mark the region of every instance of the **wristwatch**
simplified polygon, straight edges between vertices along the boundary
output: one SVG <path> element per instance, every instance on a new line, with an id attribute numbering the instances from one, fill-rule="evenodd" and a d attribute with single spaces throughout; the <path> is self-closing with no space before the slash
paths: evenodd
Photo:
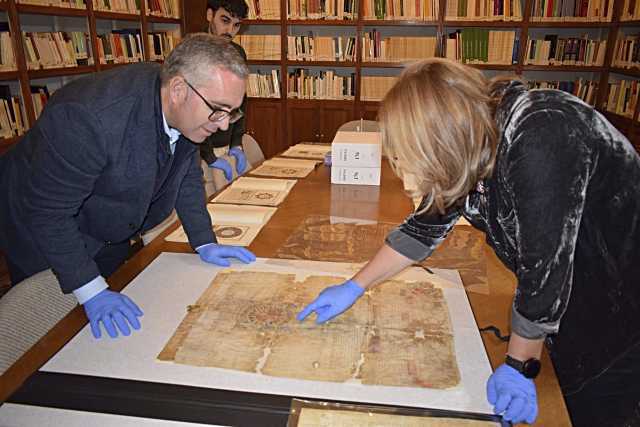
<path id="1" fill-rule="evenodd" d="M 519 372 L 527 378 L 532 379 L 536 378 L 539 373 L 541 368 L 541 364 L 539 360 L 535 358 L 530 358 L 524 361 L 518 360 L 508 355 L 507 354 L 505 361 L 506 364 Z"/>

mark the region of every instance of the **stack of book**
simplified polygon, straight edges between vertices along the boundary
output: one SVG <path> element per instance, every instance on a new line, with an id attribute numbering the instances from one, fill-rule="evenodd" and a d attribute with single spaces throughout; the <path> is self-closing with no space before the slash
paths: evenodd
<path id="1" fill-rule="evenodd" d="M 144 61 L 143 45 L 142 45 L 140 29 L 124 29 L 120 30 L 113 30 L 108 34 L 98 34 L 98 56 L 101 64 L 122 63 L 131 63 Z"/>
<path id="2" fill-rule="evenodd" d="M 248 19 L 280 19 L 280 0 L 249 0 L 245 3 L 247 3 L 249 9 L 248 12 Z"/>
<path id="3" fill-rule="evenodd" d="M 288 36 L 288 60 L 329 61 L 355 61 L 356 47 L 356 41 L 355 37 L 342 36 L 328 37 L 314 36 L 312 33 L 307 36 Z"/>
<path id="4" fill-rule="evenodd" d="M 606 47 L 606 40 L 597 40 L 589 39 L 587 35 L 580 37 L 559 38 L 558 35 L 553 35 L 545 35 L 543 40 L 537 39 L 528 39 L 527 48 L 524 60 L 525 65 L 529 64 L 540 65 L 570 65 L 599 66 L 603 66 Z"/>
<path id="5" fill-rule="evenodd" d="M 381 167 L 381 134 L 378 132 L 352 132 L 338 131 L 332 143 L 332 154 L 331 159 L 332 163 L 331 178 L 331 184 L 350 184 L 373 185 L 380 185 Z"/>
<path id="6" fill-rule="evenodd" d="M 101 11 L 105 11 L 125 13 L 132 14 L 140 14 L 140 0 L 93 0 L 93 4 L 94 10 Z"/>
<path id="7" fill-rule="evenodd" d="M 25 53 L 28 69 L 76 67 L 80 65 L 93 65 L 93 60 L 90 48 L 89 35 L 82 32 L 66 32 L 59 31 L 55 32 L 23 32 L 23 37 L 25 49 Z"/>
<path id="8" fill-rule="evenodd" d="M 518 55 L 519 38 L 515 31 L 496 31 L 479 28 L 469 28 L 450 34 L 446 42 L 446 58 L 467 64 L 495 64 L 508 65 L 517 63 Z"/>
<path id="9" fill-rule="evenodd" d="M 401 1 L 395 0 L 364 0 L 363 5 L 363 14 L 365 20 L 372 20 L 376 19 L 381 20 L 437 20 L 437 16 L 439 9 L 439 0 L 405 0 Z"/>
<path id="10" fill-rule="evenodd" d="M 279 35 L 239 35 L 234 38 L 234 41 L 242 46 L 246 53 L 248 60 L 280 60 L 280 52 L 281 48 Z"/>
<path id="11" fill-rule="evenodd" d="M 7 84 L 0 86 L 0 138 L 9 138 L 21 135 L 25 132 L 27 125 L 25 119 L 25 115 L 21 105 L 20 98 L 16 96 L 12 96 L 10 88 Z"/>
<path id="12" fill-rule="evenodd" d="M 180 16 L 179 12 L 180 10 L 179 0 L 147 0 L 147 15 L 159 16 L 164 17 L 175 18 L 179 18 Z"/>
<path id="13" fill-rule="evenodd" d="M 248 78 L 247 85 L 247 97 L 274 98 L 280 98 L 279 70 L 274 69 L 268 74 L 263 74 L 259 71 L 256 73 L 251 73 Z"/>
<path id="14" fill-rule="evenodd" d="M 428 58 L 435 57 L 437 52 L 437 39 L 435 36 L 431 37 L 382 37 L 380 32 L 376 30 L 369 31 L 371 32 L 366 32 L 362 38 L 362 62 L 399 62 L 416 61 Z"/>

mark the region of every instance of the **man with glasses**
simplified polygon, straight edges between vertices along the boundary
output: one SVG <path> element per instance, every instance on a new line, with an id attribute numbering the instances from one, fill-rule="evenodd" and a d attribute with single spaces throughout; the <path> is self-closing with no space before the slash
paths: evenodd
<path id="1" fill-rule="evenodd" d="M 230 124 L 228 130 L 215 132 L 203 142 L 200 147 L 201 157 L 210 167 L 221 170 L 229 182 L 233 177 L 233 171 L 229 162 L 220 156 L 228 154 L 234 157 L 236 161 L 236 171 L 239 176 L 246 170 L 247 162 L 242 147 L 242 138 L 245 132 L 245 118 L 241 116 Z M 241 27 L 241 20 L 246 18 L 248 13 L 248 7 L 244 0 L 208 0 L 206 13 L 207 21 L 206 31 L 211 34 L 226 38 L 246 60 L 246 54 L 243 48 L 231 40 L 239 31 Z M 240 108 L 245 112 L 246 97 Z"/>
<path id="2" fill-rule="evenodd" d="M 53 95 L 40 117 L 19 143 L 0 158 L 0 183 L 4 189 L 0 194 L 0 249 L 5 252 L 13 285 L 42 270 L 52 268 L 64 293 L 73 293 L 84 307 L 95 338 L 102 336 L 100 323 L 111 337 L 130 334 L 131 328 L 139 330 L 142 312 L 135 303 L 122 294 L 110 291 L 105 281 L 128 257 L 131 238 L 159 224 L 175 207 L 193 248 L 203 261 L 225 266 L 234 258 L 246 263 L 254 261 L 256 256 L 244 248 L 218 245 L 206 207 L 198 145 L 217 130 L 227 130 L 230 122 L 239 119 L 248 71 L 244 60 L 227 41 L 205 33 L 189 36 L 171 52 L 162 66 L 154 63 L 133 64 L 79 79 L 63 87 Z"/>

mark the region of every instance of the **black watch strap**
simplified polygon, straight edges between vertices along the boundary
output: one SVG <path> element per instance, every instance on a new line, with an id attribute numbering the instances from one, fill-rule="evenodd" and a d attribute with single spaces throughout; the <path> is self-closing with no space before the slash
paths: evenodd
<path id="1" fill-rule="evenodd" d="M 519 372 L 527 378 L 532 379 L 536 378 L 540 371 L 541 365 L 540 361 L 538 359 L 532 358 L 522 361 L 514 358 L 507 354 L 505 361 L 505 363 L 513 368 Z"/>

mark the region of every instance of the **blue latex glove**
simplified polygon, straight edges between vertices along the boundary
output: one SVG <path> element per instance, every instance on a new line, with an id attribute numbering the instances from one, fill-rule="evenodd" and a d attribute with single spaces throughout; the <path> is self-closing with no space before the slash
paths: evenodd
<path id="1" fill-rule="evenodd" d="M 230 261 L 226 258 L 234 258 L 238 259 L 244 263 L 250 263 L 256 260 L 256 256 L 251 252 L 243 247 L 232 246 L 228 245 L 221 245 L 213 243 L 209 243 L 196 249 L 200 257 L 203 261 L 221 266 L 230 266 Z"/>
<path id="2" fill-rule="evenodd" d="M 118 329 L 123 336 L 129 336 L 131 332 L 129 324 L 136 330 L 140 329 L 141 325 L 137 317 L 142 316 L 143 312 L 140 309 L 130 298 L 125 295 L 105 289 L 87 301 L 83 304 L 86 314 L 90 322 L 91 329 L 95 338 L 101 338 L 100 321 L 111 338 L 118 338 Z"/>
<path id="3" fill-rule="evenodd" d="M 224 159 L 220 158 L 218 158 L 218 159 L 209 165 L 209 167 L 218 169 L 222 170 L 227 181 L 231 181 L 233 177 L 232 167 L 231 166 L 229 162 Z"/>
<path id="4" fill-rule="evenodd" d="M 524 422 L 531 424 L 535 422 L 538 414 L 537 398 L 535 385 L 533 380 L 527 378 L 513 368 L 505 364 L 501 364 L 490 377 L 487 383 L 487 395 L 489 403 L 494 405 L 494 413 L 499 414 L 503 413 L 503 419 L 514 424 Z"/>
<path id="5" fill-rule="evenodd" d="M 241 175 L 245 171 L 247 164 L 246 156 L 242 149 L 238 147 L 233 147 L 229 150 L 229 154 L 235 157 L 236 161 L 236 170 L 238 175 Z"/>
<path id="6" fill-rule="evenodd" d="M 297 320 L 301 321 L 314 311 L 317 314 L 316 323 L 321 324 L 340 314 L 353 305 L 358 298 L 364 294 L 365 290 L 353 280 L 348 280 L 342 284 L 329 287 L 323 290 L 316 299 L 301 311 L 297 316 Z"/>

